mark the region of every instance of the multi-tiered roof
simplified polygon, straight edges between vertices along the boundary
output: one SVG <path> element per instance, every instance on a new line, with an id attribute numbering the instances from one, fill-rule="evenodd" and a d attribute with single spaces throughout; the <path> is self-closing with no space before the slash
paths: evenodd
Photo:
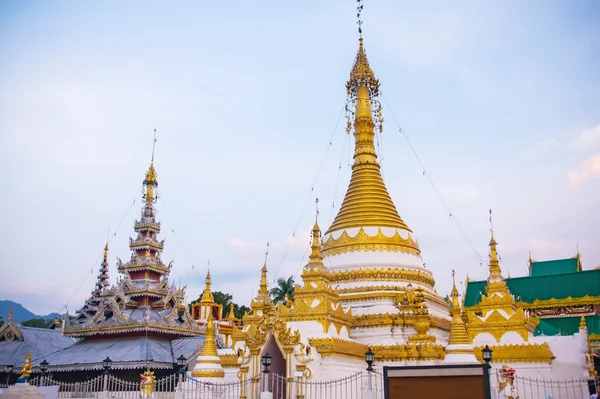
<path id="1" fill-rule="evenodd" d="M 204 338 L 204 332 L 193 319 L 184 303 L 185 290 L 169 282 L 169 276 L 173 263 L 163 264 L 161 257 L 165 240 L 159 240 L 160 224 L 156 219 L 157 174 L 152 160 L 143 182 L 144 190 L 141 218 L 134 223 L 135 238 L 130 238 L 131 258 L 126 262 L 117 259 L 117 268 L 121 276 L 117 284 L 109 288 L 108 244 L 105 248 L 103 259 L 95 288 L 73 321 L 67 321 L 64 330 L 66 336 L 82 338 L 76 345 L 55 353 L 46 359 L 54 371 L 101 368 L 103 359 L 108 355 L 113 360 L 113 368 L 133 369 L 138 368 L 171 368 L 177 357 L 183 355 L 188 358 L 198 351 Z"/>

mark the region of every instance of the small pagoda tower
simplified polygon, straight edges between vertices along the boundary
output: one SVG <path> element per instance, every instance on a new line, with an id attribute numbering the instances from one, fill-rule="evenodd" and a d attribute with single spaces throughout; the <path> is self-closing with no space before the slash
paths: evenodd
<path id="1" fill-rule="evenodd" d="M 444 363 L 448 364 L 461 363 L 479 363 L 475 356 L 473 347 L 470 342 L 466 328 L 461 316 L 461 310 L 458 291 L 455 282 L 455 271 L 452 272 L 453 282 L 453 288 L 451 294 L 451 311 L 452 320 L 448 344 L 445 349 L 445 354 Z"/>
<path id="2" fill-rule="evenodd" d="M 209 313 L 206 332 L 206 337 L 200 353 L 196 360 L 196 364 L 192 372 L 193 377 L 211 380 L 212 379 L 220 379 L 224 378 L 225 374 L 224 370 L 221 364 L 221 360 L 218 354 L 215 336 L 214 320 L 212 314 Z"/>

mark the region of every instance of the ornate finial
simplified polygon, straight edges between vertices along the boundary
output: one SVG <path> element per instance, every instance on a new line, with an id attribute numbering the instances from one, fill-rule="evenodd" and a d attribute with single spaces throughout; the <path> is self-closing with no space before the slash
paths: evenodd
<path id="1" fill-rule="evenodd" d="M 145 176 L 143 183 L 146 187 L 146 192 L 144 196 L 146 201 L 151 202 L 155 200 L 155 189 L 158 185 L 157 178 L 157 174 L 153 164 L 154 160 L 156 137 L 156 129 L 154 129 L 154 137 L 152 155 L 151 160 L 151 164 L 148 169 Z"/>
<path id="2" fill-rule="evenodd" d="M 265 270 L 266 272 L 266 265 L 268 257 L 269 251 L 269 242 L 267 242 L 265 254 L 264 267 L 263 267 Z"/>
<path id="3" fill-rule="evenodd" d="M 211 291 L 211 279 L 210 270 L 209 270 L 205 279 L 205 289 L 201 299 L 202 304 L 203 303 L 214 303 L 214 299 L 213 295 Z"/>
<path id="4" fill-rule="evenodd" d="M 363 8 L 362 0 L 357 0 L 357 20 L 359 36 L 362 40 L 362 24 L 363 22 L 361 16 Z"/>
<path id="5" fill-rule="evenodd" d="M 153 165 L 154 159 L 155 149 L 155 145 L 157 140 L 156 135 L 156 129 L 154 129 L 154 136 L 153 145 L 151 161 L 151 165 Z"/>
<path id="6" fill-rule="evenodd" d="M 577 244 L 577 255 L 576 255 L 578 271 L 581 271 L 582 269 L 581 257 L 579 249 L 579 244 Z"/>
<path id="7" fill-rule="evenodd" d="M 316 217 L 315 219 L 317 222 L 319 214 L 319 209 L 318 205 L 319 201 L 318 197 L 316 197 L 315 201 L 316 213 Z"/>
<path id="8" fill-rule="evenodd" d="M 267 268 L 266 263 L 268 255 L 269 242 L 268 244 L 267 242 L 267 249 L 265 253 L 265 262 L 261 270 L 261 278 L 258 293 L 258 298 L 262 300 L 268 301 L 270 299 L 268 286 L 267 275 Z"/>
<path id="9" fill-rule="evenodd" d="M 350 78 L 346 85 L 347 93 L 352 101 L 356 100 L 358 96 L 358 92 L 360 87 L 364 86 L 367 90 L 368 97 L 367 100 L 371 100 L 379 96 L 379 92 L 380 82 L 375 76 L 373 71 L 370 66 L 367 58 L 363 43 L 363 38 L 359 37 L 359 48 L 351 71 Z"/>
<path id="10" fill-rule="evenodd" d="M 579 329 L 580 330 L 586 330 L 587 328 L 586 319 L 585 321 L 585 316 L 582 315 L 580 320 Z"/>
<path id="11" fill-rule="evenodd" d="M 108 244 L 107 242 L 104 248 L 104 252 L 103 257 L 104 261 L 107 261 L 108 255 Z"/>
<path id="12" fill-rule="evenodd" d="M 492 209 L 490 209 L 489 212 L 490 231 L 493 238 L 493 228 L 492 213 Z"/>

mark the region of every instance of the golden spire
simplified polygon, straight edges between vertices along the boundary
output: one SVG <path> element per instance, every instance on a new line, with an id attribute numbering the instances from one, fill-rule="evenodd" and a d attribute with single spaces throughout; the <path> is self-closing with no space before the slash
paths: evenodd
<path id="1" fill-rule="evenodd" d="M 400 217 L 384 183 L 381 173 L 374 142 L 376 122 L 380 130 L 382 121 L 381 108 L 377 100 L 380 83 L 376 78 L 370 66 L 364 49 L 362 36 L 360 37 L 357 55 L 346 87 L 349 99 L 355 105 L 354 126 L 355 146 L 351 180 L 340 210 L 326 234 L 335 231 L 351 228 L 368 227 L 387 227 L 410 230 Z M 376 107 L 373 112 L 372 105 Z"/>
<path id="2" fill-rule="evenodd" d="M 196 365 L 192 371 L 192 377 L 209 378 L 224 378 L 224 371 L 221 364 L 221 360 L 218 354 L 215 338 L 214 320 L 211 312 L 208 319 L 205 338 L 201 351 L 196 360 Z"/>
<path id="3" fill-rule="evenodd" d="M 586 330 L 587 328 L 587 326 L 586 321 L 584 316 L 581 316 L 579 327 L 579 330 Z"/>
<path id="4" fill-rule="evenodd" d="M 316 200 L 317 207 L 316 214 L 315 223 L 312 230 L 312 236 L 311 253 L 309 258 L 308 266 L 318 265 L 322 265 L 323 259 L 321 252 L 321 232 L 320 228 L 318 224 L 318 217 L 319 213 L 318 208 L 318 197 Z"/>
<path id="5" fill-rule="evenodd" d="M 148 169 L 145 176 L 143 183 L 146 187 L 146 192 L 145 197 L 146 201 L 151 202 L 155 200 L 155 189 L 158 185 L 157 178 L 157 174 L 153 165 L 155 149 L 155 144 L 157 140 L 156 137 L 156 129 L 154 129 L 154 137 L 151 164 Z"/>
<path id="6" fill-rule="evenodd" d="M 266 264 L 268 256 L 269 243 L 267 243 L 267 249 L 265 253 L 265 261 L 263 266 L 261 270 L 261 278 L 258 293 L 257 299 L 261 300 L 270 301 L 270 296 L 268 287 L 267 274 L 267 268 Z"/>
<path id="7" fill-rule="evenodd" d="M 108 252 L 109 248 L 108 249 L 108 244 L 107 242 L 104 248 L 104 252 L 103 257 L 104 261 L 107 261 L 108 256 Z"/>
<path id="8" fill-rule="evenodd" d="M 237 320 L 236 315 L 235 317 L 234 309 L 235 305 L 232 301 L 230 304 L 230 308 L 229 313 L 227 317 L 228 320 L 232 321 Z"/>
<path id="9" fill-rule="evenodd" d="M 209 270 L 206 277 L 205 282 L 205 289 L 202 296 L 201 301 L 201 303 L 214 303 L 214 299 L 213 295 L 211 291 L 211 279 L 210 270 Z"/>
<path id="10" fill-rule="evenodd" d="M 452 271 L 453 287 L 451 294 L 451 313 L 452 317 L 451 326 L 448 343 L 448 345 L 469 345 L 470 343 L 464 323 L 461 316 L 461 309 L 459 299 L 459 294 L 455 284 L 455 270 Z"/>

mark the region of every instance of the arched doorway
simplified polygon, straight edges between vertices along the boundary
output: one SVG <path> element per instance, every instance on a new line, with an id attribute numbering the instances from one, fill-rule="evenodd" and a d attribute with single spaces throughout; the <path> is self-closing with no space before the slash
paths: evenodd
<path id="1" fill-rule="evenodd" d="M 273 393 L 273 399 L 286 398 L 286 390 L 285 379 L 287 375 L 286 365 L 286 361 L 284 356 L 276 342 L 273 336 L 271 336 L 268 341 L 263 350 L 263 355 L 267 353 L 271 356 L 272 360 L 271 366 L 269 368 L 269 375 L 267 384 L 269 391 Z"/>

